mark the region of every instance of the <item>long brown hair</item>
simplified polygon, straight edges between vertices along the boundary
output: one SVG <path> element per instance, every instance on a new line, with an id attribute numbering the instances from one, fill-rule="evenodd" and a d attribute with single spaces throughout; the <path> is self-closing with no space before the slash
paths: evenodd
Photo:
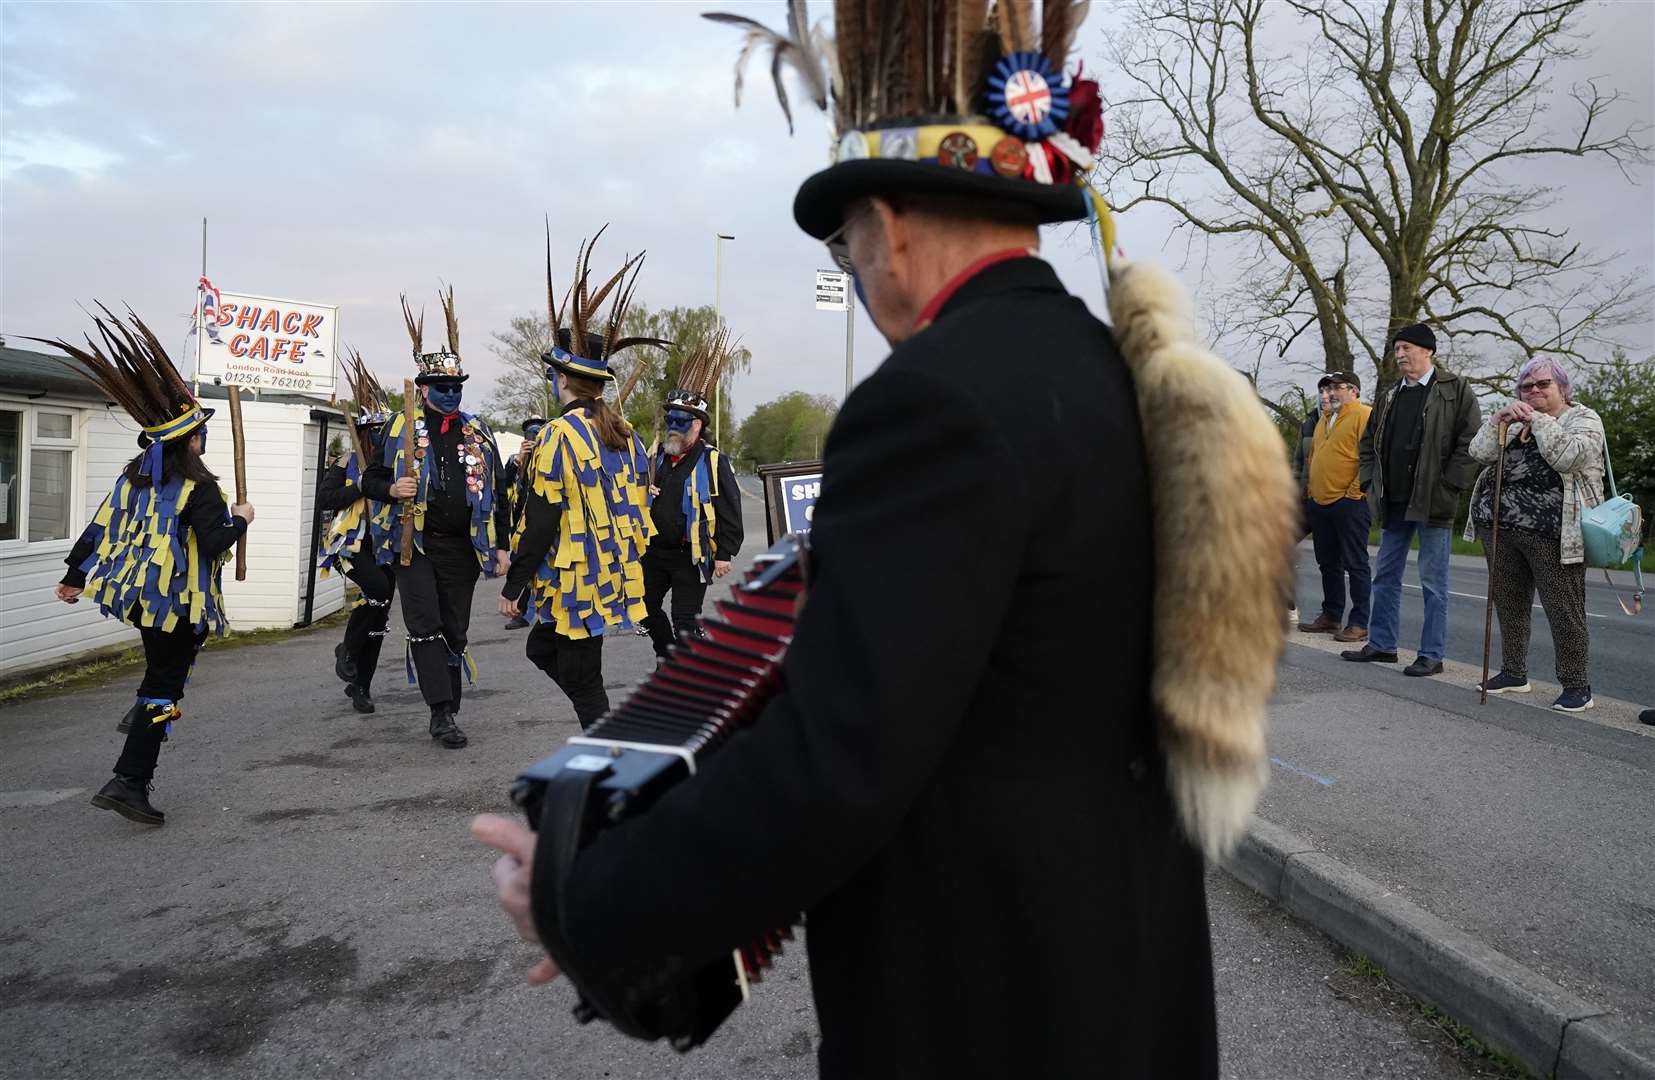
<path id="1" fill-rule="evenodd" d="M 130 461 L 124 469 L 124 475 L 130 485 L 145 486 L 177 476 L 203 484 L 218 484 L 218 478 L 208 469 L 200 456 L 190 445 L 193 435 L 180 437 L 165 443 L 162 449 L 162 475 L 158 480 L 142 475 L 141 471 L 145 455 L 141 453 Z"/>
<path id="2" fill-rule="evenodd" d="M 568 389 L 589 411 L 600 441 L 611 450 L 620 451 L 629 449 L 632 444 L 633 430 L 624 418 L 603 399 L 603 383 L 595 379 L 573 375 L 564 371 L 563 375 Z"/>

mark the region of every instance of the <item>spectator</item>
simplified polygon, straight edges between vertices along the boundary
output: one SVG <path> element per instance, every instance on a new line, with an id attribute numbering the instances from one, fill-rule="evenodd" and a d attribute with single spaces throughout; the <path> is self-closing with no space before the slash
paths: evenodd
<path id="1" fill-rule="evenodd" d="M 1293 464 L 1300 500 L 1300 525 L 1295 546 L 1310 534 L 1310 501 L 1308 495 L 1309 472 L 1308 468 L 1312 450 L 1313 437 L 1318 424 L 1330 407 L 1328 383 L 1325 376 L 1318 386 L 1318 409 L 1308 412 L 1301 424 L 1300 435 L 1294 450 Z M 1298 623 L 1298 609 L 1296 599 L 1295 573 L 1288 578 L 1288 620 L 1290 625 Z"/>
<path id="2" fill-rule="evenodd" d="M 1533 598 L 1537 589 L 1553 637 L 1555 666 L 1562 692 L 1551 708 L 1573 713 L 1595 707 L 1588 681 L 1588 631 L 1585 609 L 1585 564 L 1580 512 L 1602 501 L 1606 436 L 1599 416 L 1587 406 L 1572 402 L 1569 375 L 1558 361 L 1537 357 L 1524 365 L 1517 379 L 1518 400 L 1486 419 L 1469 447 L 1474 459 L 1491 466 L 1500 455 L 1499 425 L 1507 424 L 1498 517 L 1499 537 L 1496 551 L 1488 551 L 1495 515 L 1493 470 L 1485 467 L 1474 488 L 1465 536 L 1482 540 L 1489 567 L 1489 587 L 1500 626 L 1502 653 L 1501 670 L 1486 682 L 1487 693 L 1528 693 L 1527 664 Z"/>
<path id="3" fill-rule="evenodd" d="M 1340 642 L 1363 642 L 1368 636 L 1371 573 L 1367 545 L 1371 517 L 1359 478 L 1359 445 L 1372 409 L 1359 400 L 1359 378 L 1349 371 L 1324 374 L 1319 386 L 1330 405 L 1314 430 L 1306 506 L 1323 588 L 1322 608 L 1314 621 L 1298 624 L 1301 632 L 1330 633 Z M 1350 611 L 1345 621 L 1346 577 L 1349 581 Z"/>
<path id="4" fill-rule="evenodd" d="M 1370 638 L 1361 649 L 1340 654 L 1349 661 L 1396 663 L 1400 622 L 1401 583 L 1413 537 L 1419 536 L 1419 578 L 1424 597 L 1424 619 L 1419 653 L 1404 674 L 1423 677 L 1441 673 L 1447 638 L 1448 560 L 1459 496 L 1475 479 L 1476 465 L 1468 447 L 1481 414 L 1472 389 L 1464 380 L 1434 366 L 1436 342 L 1430 327 L 1418 323 L 1398 330 L 1392 344 L 1403 381 L 1378 407 L 1360 440 L 1360 481 L 1381 526 L 1380 550 L 1372 585 Z"/>

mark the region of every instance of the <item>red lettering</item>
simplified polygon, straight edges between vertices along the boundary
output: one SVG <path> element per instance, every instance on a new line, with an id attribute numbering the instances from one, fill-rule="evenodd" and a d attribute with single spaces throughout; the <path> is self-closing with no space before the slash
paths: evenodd
<path id="1" fill-rule="evenodd" d="M 247 343 L 250 337 L 246 334 L 235 334 L 229 343 L 228 347 L 231 354 L 237 357 L 241 357 L 247 355 Z"/>
<path id="2" fill-rule="evenodd" d="M 282 331 L 289 335 L 298 334 L 303 316 L 298 312 L 289 312 L 284 318 L 282 324 Z"/>
<path id="3" fill-rule="evenodd" d="M 281 313 L 279 309 L 270 309 L 261 321 L 258 327 L 259 332 L 279 332 Z"/>
<path id="4" fill-rule="evenodd" d="M 237 329 L 255 329 L 259 319 L 261 309 L 257 307 L 247 307 L 243 306 L 236 320 Z"/>
<path id="5" fill-rule="evenodd" d="M 304 317 L 302 332 L 305 336 L 314 337 L 319 337 L 318 327 L 323 320 L 324 316 L 319 314 L 311 314 Z"/>
<path id="6" fill-rule="evenodd" d="M 256 339 L 248 350 L 246 355 L 250 359 L 267 359 L 269 348 L 270 343 L 268 338 L 261 337 Z"/>
<path id="7" fill-rule="evenodd" d="M 233 304 L 227 304 L 221 306 L 218 312 L 217 321 L 217 325 L 222 326 L 229 325 L 234 319 L 237 305 Z"/>
<path id="8" fill-rule="evenodd" d="M 299 340 L 295 340 L 290 343 L 289 357 L 292 361 L 297 364 L 303 363 L 303 355 L 307 344 Z"/>
<path id="9" fill-rule="evenodd" d="M 285 352 L 289 343 L 288 339 L 276 339 L 273 343 L 273 347 L 270 352 L 269 361 L 274 362 L 280 360 Z"/>

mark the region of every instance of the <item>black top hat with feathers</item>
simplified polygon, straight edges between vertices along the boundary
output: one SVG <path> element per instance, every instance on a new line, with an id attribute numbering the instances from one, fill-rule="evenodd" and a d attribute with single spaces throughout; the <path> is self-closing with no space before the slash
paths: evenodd
<path id="1" fill-rule="evenodd" d="M 158 479 L 162 445 L 189 436 L 211 417 L 215 410 L 202 407 L 176 369 L 156 336 L 129 307 L 125 323 L 100 302 L 104 317 L 92 316 L 102 344 L 86 334 L 84 349 L 59 339 L 28 338 L 59 348 L 74 359 L 76 365 L 142 426 L 138 445 L 148 448 L 142 472 Z"/>
<path id="2" fill-rule="evenodd" d="M 418 371 L 414 381 L 419 386 L 438 381 L 466 381 L 469 377 L 463 370 L 461 364 L 458 322 L 455 310 L 453 289 L 451 285 L 445 293 L 439 289 L 439 299 L 444 312 L 447 335 L 447 349 L 428 353 L 424 351 L 423 334 L 424 310 L 416 318 L 404 295 L 400 300 Z"/>
<path id="3" fill-rule="evenodd" d="M 669 342 L 648 336 L 621 336 L 621 328 L 630 305 L 645 254 L 627 258 L 620 269 L 594 292 L 589 289 L 590 260 L 596 244 L 608 227 L 604 225 L 592 239 L 582 242 L 577 255 L 575 273 L 561 304 L 556 301 L 552 270 L 551 243 L 548 218 L 546 241 L 547 312 L 553 347 L 541 356 L 550 380 L 554 370 L 572 376 L 606 382 L 615 379 L 609 367 L 609 358 L 622 350 L 637 345 L 666 346 Z M 611 292 L 616 293 L 607 318 L 599 318 L 598 311 Z"/>
<path id="4" fill-rule="evenodd" d="M 795 200 L 794 212 L 801 229 L 825 240 L 841 228 L 846 205 L 869 195 L 942 194 L 981 196 L 1027 207 L 1041 223 L 1087 218 L 1088 194 L 1079 184 L 1102 138 L 1101 108 L 1095 81 L 1066 77 L 1063 70 L 1089 0 L 1045 0 L 1036 29 L 1036 0 L 847 0 L 835 0 L 833 38 L 809 26 L 805 0 L 787 0 L 788 30 L 784 36 L 741 14 L 709 13 L 704 17 L 741 28 L 746 36 L 737 62 L 736 95 L 739 106 L 743 66 L 753 51 L 769 48 L 778 97 L 792 129 L 792 116 L 781 73 L 785 67 L 797 72 L 818 108 L 827 109 L 831 98 L 835 164 L 805 180 Z"/>
<path id="5" fill-rule="evenodd" d="M 678 386 L 670 392 L 664 406 L 669 410 L 677 409 L 689 413 L 702 421 L 704 425 L 711 422 L 708 411 L 710 398 L 717 387 L 734 349 L 730 341 L 728 328 L 721 325 L 705 334 L 682 363 L 677 381 Z"/>

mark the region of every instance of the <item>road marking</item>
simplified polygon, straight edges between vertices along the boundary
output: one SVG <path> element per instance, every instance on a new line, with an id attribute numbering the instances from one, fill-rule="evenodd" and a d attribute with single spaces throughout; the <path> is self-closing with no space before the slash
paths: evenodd
<path id="1" fill-rule="evenodd" d="M 1472 594 L 1449 590 L 1447 595 L 1480 601 L 1486 603 L 1488 598 L 1482 595 Z M 1586 611 L 1584 613 L 1587 617 L 1605 619 L 1611 616 Z M 1416 591 L 1423 591 L 1420 586 L 1403 583 L 1402 587 Z M 1535 603 L 1530 605 L 1533 610 L 1543 610 L 1542 604 Z"/>
<path id="2" fill-rule="evenodd" d="M 86 789 L 77 787 L 66 789 L 32 789 L 0 792 L 0 809 L 8 809 L 44 806 L 53 804 L 83 793 Z"/>
<path id="3" fill-rule="evenodd" d="M 1309 779 L 1323 786 L 1331 786 L 1336 782 L 1332 779 L 1327 778 L 1308 771 L 1288 763 L 1277 757 L 1271 757 L 1270 762 L 1291 772 Z"/>

